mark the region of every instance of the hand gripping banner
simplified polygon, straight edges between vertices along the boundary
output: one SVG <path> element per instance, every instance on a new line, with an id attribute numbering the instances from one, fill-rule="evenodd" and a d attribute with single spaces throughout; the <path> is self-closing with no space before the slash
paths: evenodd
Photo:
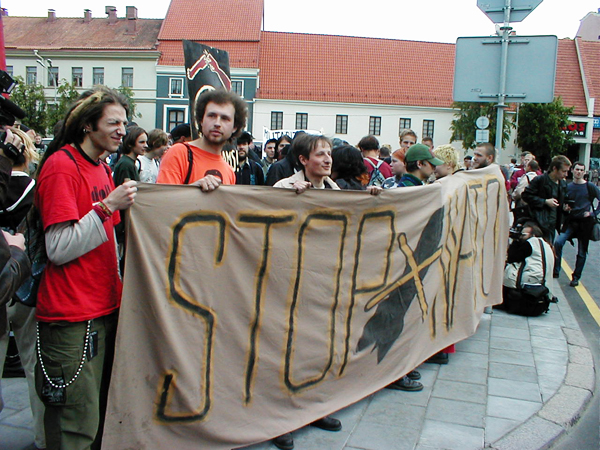
<path id="1" fill-rule="evenodd" d="M 300 427 L 370 395 L 419 365 L 432 354 L 475 333 L 484 307 L 500 303 L 509 221 L 504 180 L 497 166 L 479 170 L 461 172 L 428 186 L 394 189 L 373 197 L 365 192 L 310 190 L 298 196 L 293 190 L 248 186 L 223 186 L 208 194 L 193 186 L 141 185 L 128 222 L 128 245 L 124 289 L 103 445 L 105 450 L 148 449 L 229 449 L 263 441 Z"/>

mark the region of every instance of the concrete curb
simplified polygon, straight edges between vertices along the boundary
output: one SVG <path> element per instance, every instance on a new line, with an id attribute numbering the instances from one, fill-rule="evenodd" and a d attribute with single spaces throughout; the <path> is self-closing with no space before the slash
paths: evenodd
<path id="1" fill-rule="evenodd" d="M 540 410 L 521 425 L 486 448 L 497 450 L 531 450 L 546 449 L 577 423 L 595 393 L 595 366 L 589 346 L 581 330 L 566 327 L 562 327 L 567 342 L 569 357 L 566 375 L 562 385 L 555 394 Z"/>

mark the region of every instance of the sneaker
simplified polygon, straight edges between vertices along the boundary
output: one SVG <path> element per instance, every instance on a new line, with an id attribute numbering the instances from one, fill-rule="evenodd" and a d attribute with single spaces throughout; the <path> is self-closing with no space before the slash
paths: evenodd
<path id="1" fill-rule="evenodd" d="M 579 285 L 579 281 L 577 280 L 580 280 L 576 277 L 573 277 L 570 283 L 570 286 L 573 287 L 577 287 Z"/>
<path id="2" fill-rule="evenodd" d="M 553 273 L 553 278 L 557 279 L 558 277 L 559 279 L 559 273 Z"/>
<path id="3" fill-rule="evenodd" d="M 272 442 L 278 449 L 283 450 L 293 450 L 294 446 L 293 438 L 291 433 L 286 433 L 273 439 Z"/>
<path id="4" fill-rule="evenodd" d="M 406 376 L 401 378 L 386 386 L 386 388 L 396 390 L 410 391 L 414 392 L 423 390 L 423 385 L 419 382 L 411 379 Z"/>

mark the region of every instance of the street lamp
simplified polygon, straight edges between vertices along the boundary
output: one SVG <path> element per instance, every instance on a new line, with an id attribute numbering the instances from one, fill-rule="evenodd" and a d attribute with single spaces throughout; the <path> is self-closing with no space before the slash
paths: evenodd
<path id="1" fill-rule="evenodd" d="M 58 80 L 58 76 L 54 74 L 51 70 L 53 67 L 51 59 L 46 59 L 39 54 L 38 50 L 33 50 L 34 55 L 37 59 L 37 63 L 41 66 L 47 71 L 49 78 L 54 80 L 54 103 L 56 106 L 57 102 Z"/>

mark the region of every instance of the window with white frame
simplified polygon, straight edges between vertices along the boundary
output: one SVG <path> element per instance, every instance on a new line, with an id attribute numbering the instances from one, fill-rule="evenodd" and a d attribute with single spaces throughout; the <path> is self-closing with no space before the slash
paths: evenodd
<path id="1" fill-rule="evenodd" d="M 377 136 L 381 134 L 381 117 L 377 116 L 370 116 L 369 123 L 369 132 L 368 134 Z"/>
<path id="2" fill-rule="evenodd" d="M 430 120 L 424 119 L 423 121 L 422 138 L 429 137 L 433 139 L 434 135 L 434 120 Z"/>
<path id="3" fill-rule="evenodd" d="M 308 113 L 297 113 L 296 116 L 296 129 L 299 130 L 304 130 L 308 129 Z"/>
<path id="4" fill-rule="evenodd" d="M 243 98 L 244 96 L 244 81 L 242 80 L 233 80 L 232 79 L 231 84 L 232 82 L 231 91 L 236 93 L 238 95 Z"/>
<path id="5" fill-rule="evenodd" d="M 407 129 L 410 129 L 411 127 L 411 119 L 409 118 L 400 118 L 399 121 L 399 135 L 403 130 Z"/>
<path id="6" fill-rule="evenodd" d="M 277 111 L 272 111 L 271 114 L 271 130 L 279 130 L 283 129 L 283 112 Z"/>
<path id="7" fill-rule="evenodd" d="M 121 86 L 131 88 L 133 88 L 133 68 L 122 67 L 122 77 Z"/>
<path id="8" fill-rule="evenodd" d="M 104 67 L 94 67 L 93 70 L 93 84 L 96 85 L 103 85 L 104 83 Z"/>
<path id="9" fill-rule="evenodd" d="M 76 87 L 82 87 L 83 85 L 83 68 L 81 67 L 72 67 L 72 84 Z"/>
<path id="10" fill-rule="evenodd" d="M 170 97 L 183 97 L 183 78 L 170 78 L 169 81 L 170 82 L 169 93 Z"/>
<path id="11" fill-rule="evenodd" d="M 13 66 L 11 65 L 7 66 L 6 67 L 6 71 L 8 75 L 12 78 L 13 76 Z"/>
<path id="12" fill-rule="evenodd" d="M 26 84 L 29 85 L 36 84 L 37 82 L 37 67 L 35 66 L 27 66 L 26 69 Z"/>
<path id="13" fill-rule="evenodd" d="M 348 116 L 346 115 L 336 115 L 336 120 L 335 133 L 338 134 L 347 134 L 348 130 Z"/>
<path id="14" fill-rule="evenodd" d="M 167 130 L 171 130 L 177 126 L 185 123 L 185 109 L 181 108 L 169 108 L 167 111 Z"/>

